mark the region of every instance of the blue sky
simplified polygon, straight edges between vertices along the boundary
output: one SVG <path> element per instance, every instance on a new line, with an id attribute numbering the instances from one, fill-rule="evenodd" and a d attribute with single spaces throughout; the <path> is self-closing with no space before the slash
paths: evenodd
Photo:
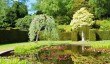
<path id="1" fill-rule="evenodd" d="M 31 14 L 35 13 L 36 11 L 32 9 L 32 4 L 37 2 L 35 1 L 37 0 L 30 0 L 26 3 L 28 8 L 28 13 Z"/>

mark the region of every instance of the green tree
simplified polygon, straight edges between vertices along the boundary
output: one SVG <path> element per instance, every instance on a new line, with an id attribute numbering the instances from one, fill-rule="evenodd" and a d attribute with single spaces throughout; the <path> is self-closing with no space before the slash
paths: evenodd
<path id="1" fill-rule="evenodd" d="M 8 9 L 7 10 L 7 11 L 3 21 L 9 24 L 9 26 L 14 27 L 15 22 L 14 21 L 18 18 L 15 12 L 10 8 Z"/>
<path id="2" fill-rule="evenodd" d="M 27 6 L 22 3 L 15 1 L 13 5 L 11 5 L 13 6 L 8 9 L 7 10 L 3 21 L 11 25 L 8 26 L 12 27 L 15 27 L 15 20 L 19 19 L 17 18 L 22 18 L 26 15 L 28 14 L 27 7 Z"/>
<path id="3" fill-rule="evenodd" d="M 0 27 L 6 27 L 10 25 L 8 24 L 7 23 L 3 21 L 6 14 L 6 10 L 8 9 L 8 4 L 7 6 L 6 0 L 0 0 Z"/>
<path id="4" fill-rule="evenodd" d="M 37 42 L 38 40 L 39 33 L 43 28 L 43 36 L 49 40 L 57 40 L 58 39 L 58 35 L 55 23 L 54 19 L 50 16 L 44 15 L 45 14 L 41 15 L 37 15 L 32 21 L 30 25 L 29 32 L 29 37 L 30 41 L 34 41 L 35 38 Z"/>
<path id="5" fill-rule="evenodd" d="M 15 24 L 17 28 L 24 30 L 28 30 L 33 17 L 36 15 L 31 16 L 29 15 L 25 16 L 24 18 L 20 18 L 15 21 L 17 23 Z"/>
<path id="6" fill-rule="evenodd" d="M 73 19 L 70 24 L 70 25 L 74 26 L 72 27 L 73 31 L 75 29 L 79 29 L 77 28 L 82 27 L 82 25 L 86 25 L 90 26 L 94 24 L 93 18 L 94 18 L 93 14 L 89 13 L 87 9 L 86 11 L 86 8 L 82 8 L 76 12 L 73 16 Z"/>
<path id="7" fill-rule="evenodd" d="M 37 0 L 37 5 L 36 3 L 35 7 L 37 10 L 49 15 L 52 15 L 56 20 L 59 24 L 69 24 L 72 17 L 72 14 L 79 8 L 85 5 L 83 3 L 87 1 L 85 0 Z M 59 20 L 60 19 L 62 20 Z"/>
<path id="8" fill-rule="evenodd" d="M 26 15 L 28 14 L 27 7 L 26 5 L 20 2 L 15 1 L 14 4 L 13 4 L 11 9 L 15 12 L 18 18 L 22 18 Z"/>
<path id="9" fill-rule="evenodd" d="M 88 2 L 90 7 L 92 8 L 90 8 L 93 14 L 95 14 L 95 17 L 99 19 L 101 18 L 110 16 L 110 12 L 109 14 L 110 9 L 110 5 L 108 4 L 110 4 L 110 0 L 89 0 L 89 2 Z"/>
<path id="10" fill-rule="evenodd" d="M 10 7 L 7 0 L 0 0 L 0 27 L 8 27 L 8 26 L 14 27 L 15 26 L 15 22 L 14 22 L 16 19 L 18 19 L 18 18 L 23 18 L 24 16 L 28 14 L 27 8 L 26 5 L 24 5 L 23 3 L 15 1 L 12 7 Z M 9 0 L 10 2 L 11 0 Z M 13 1 L 13 0 L 12 0 Z M 23 1 L 24 1 L 24 0 Z M 5 5 L 5 6 L 4 6 Z"/>

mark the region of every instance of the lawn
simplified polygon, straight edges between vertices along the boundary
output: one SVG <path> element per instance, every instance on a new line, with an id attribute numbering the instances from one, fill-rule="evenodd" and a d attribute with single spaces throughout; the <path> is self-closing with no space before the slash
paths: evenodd
<path id="1" fill-rule="evenodd" d="M 17 46 L 29 45 L 33 43 L 25 42 L 21 42 L 23 43 L 17 43 L 5 44 L 1 44 L 0 47 L 0 52 L 3 51 L 11 49 L 13 49 Z"/>
<path id="2" fill-rule="evenodd" d="M 14 49 L 16 46 L 20 46 L 33 45 L 35 44 L 40 45 L 52 45 L 65 44 L 88 44 L 92 45 L 93 48 L 110 48 L 110 40 L 106 40 L 102 41 L 87 41 L 83 42 L 79 41 L 39 41 L 35 43 L 36 42 L 28 42 L 16 43 L 8 44 L 4 44 L 0 45 L 0 52 L 3 51 L 10 49 Z"/>

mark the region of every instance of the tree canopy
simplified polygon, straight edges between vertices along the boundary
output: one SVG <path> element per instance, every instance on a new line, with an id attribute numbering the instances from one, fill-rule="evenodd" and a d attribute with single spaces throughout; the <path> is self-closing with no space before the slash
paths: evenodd
<path id="1" fill-rule="evenodd" d="M 13 7 L 9 7 L 6 1 L 6 0 L 1 1 L 4 3 L 1 3 L 0 1 L 1 9 L 0 11 L 2 12 L 0 12 L 1 14 L 0 18 L 2 19 L 1 22 L 1 26 L 0 24 L 1 27 L 5 27 L 10 26 L 11 27 L 15 27 L 15 20 L 19 19 L 17 18 L 22 18 L 26 15 L 28 14 L 27 7 L 25 4 L 15 1 L 13 5 L 11 6 Z M 7 6 L 4 6 L 5 5 Z"/>
<path id="2" fill-rule="evenodd" d="M 91 6 L 91 9 L 93 13 L 94 15 L 95 13 L 95 17 L 99 19 L 105 17 L 109 17 L 110 15 L 109 11 L 110 13 L 110 0 L 89 0 L 89 3 L 88 1 L 90 8 Z"/>
<path id="3" fill-rule="evenodd" d="M 15 24 L 17 28 L 24 30 L 28 30 L 31 22 L 33 18 L 35 15 L 32 16 L 28 15 L 23 18 L 20 18 L 15 21 L 17 23 Z"/>
<path id="4" fill-rule="evenodd" d="M 5 22 L 3 22 L 5 16 L 8 8 L 8 6 L 6 2 L 6 0 L 0 0 L 0 27 L 3 27 L 8 26 L 10 25 Z M 5 5 L 5 6 L 4 7 L 4 5 Z"/>
<path id="5" fill-rule="evenodd" d="M 59 24 L 69 24 L 72 17 L 72 14 L 81 7 L 85 5 L 83 3 L 87 1 L 85 0 L 37 0 L 37 5 L 36 3 L 35 7 L 37 10 L 49 15 L 52 15 L 56 20 Z M 60 19 L 62 20 L 59 20 Z"/>
<path id="6" fill-rule="evenodd" d="M 32 21 L 29 28 L 29 37 L 30 41 L 34 41 L 36 39 L 37 42 L 38 40 L 39 33 L 43 28 L 43 36 L 45 36 L 47 40 L 57 40 L 58 39 L 58 35 L 55 22 L 53 18 L 50 16 L 48 16 L 44 14 L 42 15 L 37 15 Z"/>
<path id="7" fill-rule="evenodd" d="M 94 24 L 93 18 L 94 18 L 93 14 L 89 13 L 86 9 L 87 8 L 82 7 L 84 8 L 82 8 L 76 12 L 73 16 L 73 19 L 70 24 L 71 25 L 73 26 L 72 29 L 77 29 L 83 25 L 87 25 L 90 26 Z"/>

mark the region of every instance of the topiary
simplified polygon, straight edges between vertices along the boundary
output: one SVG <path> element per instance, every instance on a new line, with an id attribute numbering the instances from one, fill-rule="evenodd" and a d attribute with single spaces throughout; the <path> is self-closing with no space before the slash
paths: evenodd
<path id="1" fill-rule="evenodd" d="M 83 25 L 87 25 L 90 26 L 94 24 L 93 18 L 94 18 L 93 14 L 89 13 L 84 6 L 83 8 L 82 8 L 76 12 L 73 16 L 73 19 L 70 24 L 71 25 L 73 26 L 72 29 L 77 29 Z"/>
<path id="2" fill-rule="evenodd" d="M 32 21 L 29 28 L 29 37 L 30 41 L 34 41 L 34 40 L 36 36 L 36 41 L 38 41 L 39 32 L 42 30 L 43 31 L 43 35 L 46 39 L 51 40 L 57 40 L 58 39 L 58 35 L 55 22 L 53 18 L 53 17 L 45 15 L 46 14 L 40 14 L 42 15 L 37 15 Z"/>

